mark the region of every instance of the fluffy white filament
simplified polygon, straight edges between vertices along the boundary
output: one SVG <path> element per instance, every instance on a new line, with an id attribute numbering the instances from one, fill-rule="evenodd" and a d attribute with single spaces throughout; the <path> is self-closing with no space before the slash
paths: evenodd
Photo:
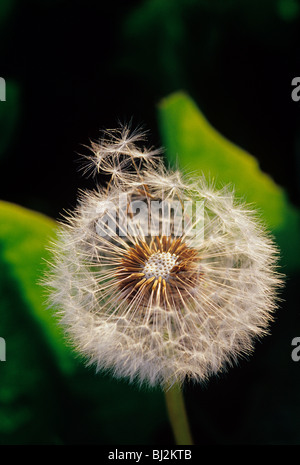
<path id="1" fill-rule="evenodd" d="M 108 133 L 103 140 L 92 145 L 93 154 L 88 159 L 88 168 L 93 167 L 95 173 L 102 171 L 111 176 L 107 187 L 83 194 L 76 209 L 60 226 L 59 237 L 53 248 L 54 259 L 51 272 L 47 279 L 50 290 L 51 304 L 57 309 L 70 341 L 98 369 L 110 369 L 114 375 L 165 387 L 175 382 L 181 383 L 187 378 L 202 381 L 236 361 L 238 356 L 252 353 L 255 339 L 267 333 L 276 303 L 276 291 L 282 280 L 275 270 L 277 251 L 272 241 L 252 211 L 236 201 L 230 188 L 217 191 L 202 178 L 197 180 L 184 179 L 179 171 L 171 172 L 164 167 L 157 150 L 140 149 L 138 145 L 144 137 L 141 133 L 129 133 L 128 128 Z M 198 219 L 190 216 L 183 231 L 175 227 L 174 215 L 162 218 L 160 211 L 154 219 L 159 226 L 159 232 L 154 239 L 149 232 L 149 214 L 137 218 L 130 209 L 130 203 L 140 201 L 149 207 L 151 201 L 163 201 L 171 208 L 175 205 L 178 211 L 186 200 L 203 204 L 201 228 L 196 227 Z M 122 197 L 126 198 L 125 214 L 119 203 Z"/>

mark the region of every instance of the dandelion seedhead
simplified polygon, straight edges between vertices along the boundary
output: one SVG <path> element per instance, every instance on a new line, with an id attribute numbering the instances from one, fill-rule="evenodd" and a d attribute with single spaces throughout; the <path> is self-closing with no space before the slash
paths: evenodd
<path id="1" fill-rule="evenodd" d="M 251 354 L 256 339 L 267 333 L 276 305 L 276 291 L 282 280 L 276 271 L 277 251 L 272 240 L 252 211 L 237 201 L 231 189 L 225 188 L 218 191 L 204 180 L 185 177 L 178 171 L 167 171 L 157 150 L 149 150 L 139 147 L 146 135 L 138 131 L 131 133 L 126 126 L 119 130 L 107 132 L 99 143 L 92 143 L 92 154 L 87 157 L 87 170 L 109 174 L 110 178 L 107 185 L 82 194 L 77 207 L 60 226 L 58 239 L 53 248 L 54 257 L 51 272 L 47 278 L 51 303 L 56 308 L 70 341 L 97 369 L 111 369 L 114 375 L 165 387 L 189 379 L 202 381 L 236 361 L 238 356 Z"/>

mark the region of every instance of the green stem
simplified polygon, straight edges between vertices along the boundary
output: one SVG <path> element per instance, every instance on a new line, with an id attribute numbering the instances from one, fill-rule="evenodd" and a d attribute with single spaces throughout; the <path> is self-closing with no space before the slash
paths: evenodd
<path id="1" fill-rule="evenodd" d="M 175 439 L 177 445 L 192 445 L 193 443 L 185 407 L 183 395 L 180 385 L 175 384 L 170 388 L 165 391 L 166 403 L 170 421 Z"/>

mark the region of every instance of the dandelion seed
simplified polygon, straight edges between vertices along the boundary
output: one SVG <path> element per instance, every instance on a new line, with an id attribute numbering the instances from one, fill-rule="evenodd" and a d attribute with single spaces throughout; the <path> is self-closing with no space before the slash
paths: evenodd
<path id="1" fill-rule="evenodd" d="M 83 194 L 75 211 L 61 225 L 57 242 L 53 248 L 54 256 L 52 270 L 47 279 L 50 290 L 51 304 L 58 309 L 61 321 L 71 342 L 97 370 L 110 369 L 115 376 L 163 387 L 189 379 L 203 381 L 236 361 L 238 357 L 252 353 L 256 339 L 266 334 L 277 304 L 277 291 L 283 280 L 276 270 L 277 250 L 272 240 L 252 211 L 236 201 L 230 189 L 216 190 L 203 179 L 185 179 L 178 171 L 172 172 L 166 169 L 158 157 L 159 151 L 142 149 L 138 145 L 145 137 L 137 131 L 131 135 L 127 127 L 108 133 L 105 138 L 92 148 L 94 153 L 88 160 L 98 172 L 102 171 L 111 175 L 108 186 Z M 195 209 L 181 211 L 186 202 L 203 206 L 195 216 Z"/>

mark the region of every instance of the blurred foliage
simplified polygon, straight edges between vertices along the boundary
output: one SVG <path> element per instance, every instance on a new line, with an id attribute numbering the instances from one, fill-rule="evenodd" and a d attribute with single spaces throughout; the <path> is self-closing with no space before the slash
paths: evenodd
<path id="1" fill-rule="evenodd" d="M 168 427 L 165 416 L 162 393 L 154 390 L 138 391 L 124 383 L 113 380 L 107 375 L 96 375 L 93 369 L 87 369 L 79 362 L 66 343 L 53 313 L 46 309 L 44 292 L 38 283 L 47 265 L 44 261 L 49 258 L 45 247 L 54 236 L 56 225 L 53 221 L 42 215 L 5 202 L 0 202 L 0 263 L 2 279 L 0 283 L 1 321 L 1 336 L 7 340 L 7 361 L 0 366 L 0 444 L 13 443 L 95 443 L 102 444 L 119 443 L 131 443 L 132 439 L 138 444 L 161 440 L 155 436 Z"/>
<path id="2" fill-rule="evenodd" d="M 157 101 L 173 92 L 184 89 L 194 99 L 208 119 L 222 134 L 257 157 L 263 170 L 271 174 L 292 196 L 292 201 L 299 204 L 299 150 L 294 147 L 300 130 L 299 106 L 292 104 L 290 97 L 290 87 L 291 77 L 298 75 L 299 63 L 297 51 L 299 47 L 299 2 L 295 0 L 233 0 L 222 2 L 218 0 L 167 0 L 163 2 L 156 0 L 144 0 L 128 16 L 123 28 L 124 39 L 123 54 L 120 60 L 124 69 L 135 79 L 144 83 L 146 97 L 150 88 Z"/>
<path id="3" fill-rule="evenodd" d="M 277 6 L 278 12 L 281 18 L 287 21 L 292 21 L 296 19 L 299 15 L 300 11 L 300 7 L 299 2 L 296 1 L 298 0 L 280 0 L 277 2 Z"/>
<path id="4" fill-rule="evenodd" d="M 56 225 L 54 221 L 38 213 L 27 210 L 19 206 L 5 202 L 0 202 L 0 230 L 1 260 L 9 264 L 11 274 L 18 285 L 16 289 L 23 301 L 27 303 L 28 308 L 32 314 L 28 316 L 36 321 L 45 338 L 56 353 L 57 357 L 57 362 L 63 371 L 67 371 L 72 370 L 72 362 L 66 354 L 65 346 L 60 329 L 50 312 L 45 309 L 46 296 L 45 291 L 39 281 L 42 277 L 46 264 L 49 255 L 45 248 L 50 239 L 55 237 L 55 231 Z"/>
<path id="5" fill-rule="evenodd" d="M 126 53 L 123 58 L 122 63 L 127 69 L 139 76 L 146 82 L 165 93 L 169 92 L 176 88 L 184 87 L 201 94 L 201 86 L 202 80 L 208 77 L 212 80 L 217 80 L 222 51 L 225 59 L 236 53 L 234 49 L 225 50 L 227 40 L 231 33 L 236 40 L 236 35 L 242 29 L 255 41 L 259 38 L 272 49 L 284 47 L 290 39 L 289 34 L 284 37 L 278 33 L 278 19 L 290 22 L 297 19 L 299 6 L 296 0 L 234 0 L 221 1 L 217 0 L 143 0 L 130 13 L 124 23 L 123 32 L 127 44 Z M 244 63 L 240 60 L 230 65 L 240 65 L 240 71 Z M 248 41 L 245 49 L 240 51 L 247 55 Z M 254 56 L 249 56 L 249 61 L 252 62 Z M 229 70 L 223 70 L 225 75 Z"/>
<path id="6" fill-rule="evenodd" d="M 159 109 L 159 116 L 163 143 L 167 150 L 168 159 L 174 166 L 178 165 L 194 175 L 203 175 L 220 189 L 226 184 L 232 186 L 239 197 L 257 209 L 263 221 L 278 239 L 284 271 L 290 272 L 300 270 L 300 254 L 298 253 L 300 233 L 300 212 L 290 203 L 286 194 L 268 175 L 262 172 L 256 159 L 252 156 L 226 139 L 213 128 L 205 118 L 191 98 L 183 93 L 177 93 L 168 97 L 161 102 Z"/>
<path id="7" fill-rule="evenodd" d="M 56 223 L 42 215 L 6 202 L 0 202 L 0 295 L 1 317 L 0 334 L 7 342 L 7 351 L 6 362 L 0 363 L 0 444 L 38 444 L 45 443 L 60 444 L 81 443 L 100 444 L 129 443 L 133 441 L 137 444 L 159 442 L 171 435 L 168 426 L 162 393 L 157 390 L 137 390 L 126 383 L 112 380 L 109 375 L 96 375 L 94 368 L 87 369 L 67 344 L 53 312 L 46 308 L 46 294 L 39 282 L 44 273 L 49 255 L 46 249 L 55 235 Z"/>
<path id="8" fill-rule="evenodd" d="M 258 210 L 262 220 L 275 236 L 280 247 L 281 259 L 281 271 L 288 273 L 288 282 L 281 298 L 287 303 L 282 303 L 276 315 L 276 321 L 272 328 L 272 337 L 263 339 L 263 344 L 257 344 L 255 352 L 248 360 L 240 360 L 239 366 L 230 369 L 230 373 L 220 373 L 219 377 L 211 379 L 206 386 L 186 386 L 188 413 L 192 423 L 193 431 L 197 431 L 196 440 L 203 444 L 300 444 L 299 427 L 300 405 L 298 401 L 297 387 L 300 380 L 300 374 L 298 365 L 291 361 L 289 348 L 295 329 L 299 327 L 299 312 L 295 296 L 297 292 L 300 263 L 299 247 L 300 229 L 299 223 L 300 217 L 299 211 L 291 204 L 285 191 L 273 181 L 269 175 L 261 171 L 258 161 L 254 157 L 225 138 L 208 121 L 188 94 L 181 92 L 175 92 L 164 99 L 159 103 L 158 114 L 163 144 L 166 148 L 167 162 L 174 167 L 179 167 L 194 176 L 203 175 L 221 189 L 225 185 L 232 186 L 240 199 L 248 203 Z"/>

